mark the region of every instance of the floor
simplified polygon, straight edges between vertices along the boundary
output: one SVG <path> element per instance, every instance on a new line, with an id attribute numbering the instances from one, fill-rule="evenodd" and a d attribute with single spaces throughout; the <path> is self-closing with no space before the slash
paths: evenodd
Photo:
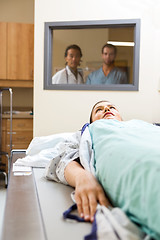
<path id="1" fill-rule="evenodd" d="M 1 238 L 2 226 L 3 222 L 3 218 L 5 205 L 6 195 L 7 189 L 5 188 L 5 184 L 3 175 L 1 173 L 0 176 L 0 240 Z"/>

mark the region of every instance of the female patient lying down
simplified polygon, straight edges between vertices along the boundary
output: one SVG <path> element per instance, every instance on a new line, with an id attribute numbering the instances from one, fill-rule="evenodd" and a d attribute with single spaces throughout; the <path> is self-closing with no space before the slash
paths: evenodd
<path id="1" fill-rule="evenodd" d="M 63 152 L 49 164 L 46 177 L 53 180 L 68 184 L 75 187 L 75 198 L 80 216 L 87 221 L 93 221 L 97 203 L 107 206 L 111 203 L 113 205 L 121 208 L 133 222 L 140 226 L 143 231 L 153 237 L 153 239 L 160 239 L 160 216 L 159 212 L 160 206 L 160 189 L 159 185 L 160 179 L 160 129 L 159 127 L 140 120 L 123 121 L 117 108 L 111 103 L 107 101 L 100 101 L 94 105 L 91 112 L 90 123 L 85 129 L 83 127 L 83 133 L 76 132 L 74 142 L 65 142 L 62 148 Z M 91 149 L 83 154 L 84 148 Z M 91 143 L 88 142 L 90 137 Z"/>

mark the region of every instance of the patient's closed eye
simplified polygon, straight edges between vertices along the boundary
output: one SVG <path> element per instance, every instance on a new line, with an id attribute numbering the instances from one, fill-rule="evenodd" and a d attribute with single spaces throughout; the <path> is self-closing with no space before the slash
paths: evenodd
<path id="1" fill-rule="evenodd" d="M 99 110 L 100 111 L 104 110 L 101 108 L 97 108 L 96 110 L 96 114 Z"/>

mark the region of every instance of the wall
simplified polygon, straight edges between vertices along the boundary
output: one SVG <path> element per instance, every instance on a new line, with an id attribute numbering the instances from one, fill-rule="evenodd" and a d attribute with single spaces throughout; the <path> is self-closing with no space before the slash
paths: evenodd
<path id="1" fill-rule="evenodd" d="M 34 0 L 13 0 L 0 0 L 0 22 L 11 22 L 30 23 L 34 23 Z M 13 107 L 32 107 L 33 105 L 33 89 L 29 88 L 13 88 Z M 9 104 L 9 96 L 8 92 L 4 92 L 3 95 L 3 106 L 8 106 Z"/>
<path id="2" fill-rule="evenodd" d="M 88 121 L 91 107 L 95 102 L 101 99 L 108 99 L 118 106 L 124 120 L 128 120 L 134 118 L 142 119 L 149 122 L 160 122 L 160 92 L 158 92 L 158 87 L 160 80 L 159 62 L 160 50 L 160 23 L 160 4 L 159 0 L 112 0 L 114 1 L 104 0 L 97 1 L 95 0 L 67 0 L 69 1 L 63 0 L 37 0 L 35 3 L 35 64 L 34 101 L 34 136 L 46 135 L 60 132 L 73 131 L 80 129 L 83 124 Z M 97 20 L 118 19 L 137 19 L 135 18 L 141 19 L 140 61 L 139 84 L 139 91 L 134 92 L 114 91 L 65 91 L 43 90 L 43 83 L 44 45 L 44 22 L 59 21 Z"/>

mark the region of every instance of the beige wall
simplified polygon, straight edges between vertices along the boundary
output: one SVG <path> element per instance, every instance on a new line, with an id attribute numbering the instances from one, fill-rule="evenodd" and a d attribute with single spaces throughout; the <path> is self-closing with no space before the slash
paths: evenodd
<path id="1" fill-rule="evenodd" d="M 35 0 L 35 63 L 34 112 L 34 136 L 46 135 L 59 132 L 74 131 L 81 128 L 84 123 L 88 121 L 91 107 L 95 102 L 101 99 L 108 99 L 118 106 L 122 114 L 124 120 L 135 118 L 142 119 L 151 122 L 160 122 L 160 92 L 158 92 L 158 87 L 160 80 L 159 62 L 160 50 L 160 14 L 160 4 L 159 0 L 148 1 L 130 0 L 116 0 L 112 1 L 106 0 L 102 0 L 98 1 L 94 0 L 67 0 L 57 1 L 59 0 Z M 140 17 L 141 21 L 140 60 L 139 91 L 135 92 L 113 91 L 69 91 L 43 90 L 44 62 L 44 22 L 59 21 L 95 20 L 120 19 L 135 19 Z"/>
<path id="2" fill-rule="evenodd" d="M 11 22 L 30 23 L 34 23 L 34 0 L 0 0 L 0 22 Z M 13 108 L 16 107 L 32 107 L 33 105 L 33 89 L 29 88 L 13 88 Z M 9 96 L 8 92 L 4 92 L 3 95 L 3 106 L 8 106 L 9 104 Z"/>

